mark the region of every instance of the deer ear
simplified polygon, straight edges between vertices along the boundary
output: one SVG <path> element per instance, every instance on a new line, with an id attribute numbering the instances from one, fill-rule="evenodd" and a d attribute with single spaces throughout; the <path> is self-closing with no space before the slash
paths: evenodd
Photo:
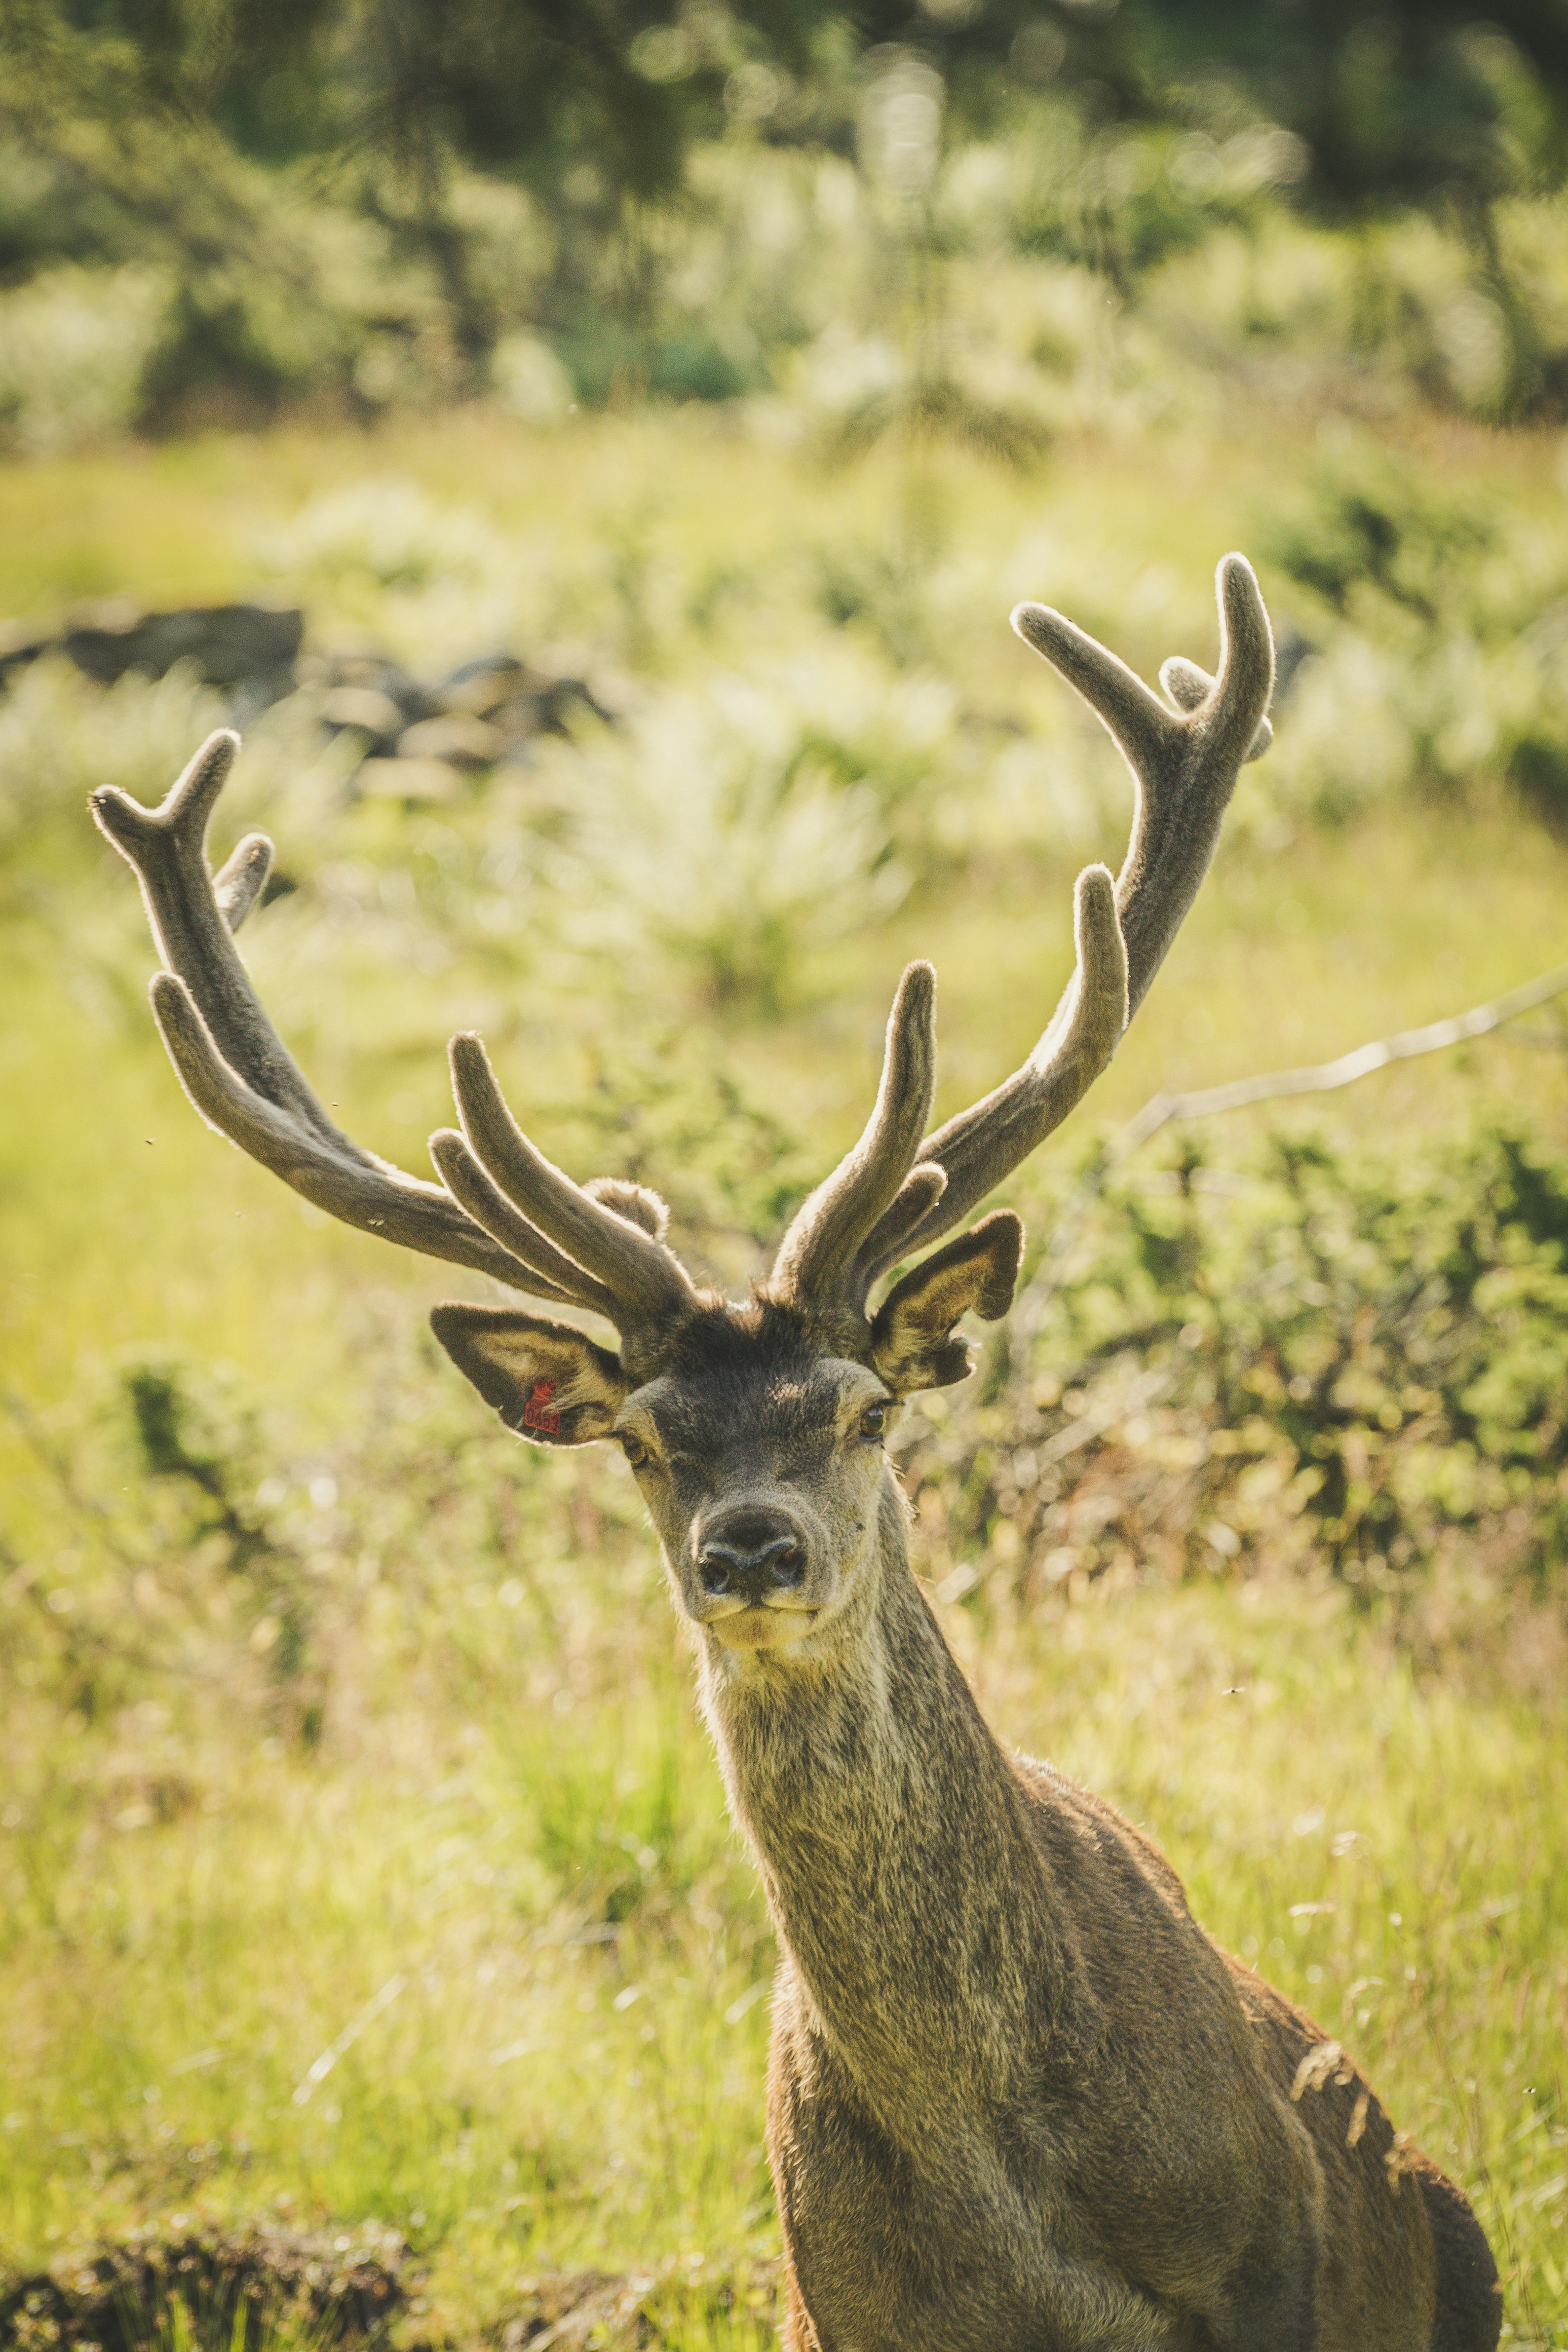
<path id="1" fill-rule="evenodd" d="M 607 1436 L 632 1383 L 616 1358 L 576 1328 L 515 1310 L 445 1303 L 431 1311 L 434 1334 L 455 1363 L 511 1430 L 537 1443 L 568 1446 Z"/>
<path id="2" fill-rule="evenodd" d="M 1023 1226 L 1015 1213 L 1000 1210 L 930 1255 L 901 1278 L 880 1307 L 873 1325 L 872 1348 L 873 1366 L 898 1396 L 966 1379 L 974 1366 L 970 1348 L 954 1333 L 960 1317 L 971 1308 L 985 1320 L 999 1320 L 1011 1305 L 1023 1241 Z"/>

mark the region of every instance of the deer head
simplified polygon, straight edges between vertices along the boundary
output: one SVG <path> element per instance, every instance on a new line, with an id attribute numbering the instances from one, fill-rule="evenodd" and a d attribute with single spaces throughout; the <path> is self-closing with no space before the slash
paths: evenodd
<path id="1" fill-rule="evenodd" d="M 436 1338 L 510 1428 L 544 1445 L 618 1440 L 636 1470 L 687 1613 L 731 1654 L 821 1646 L 863 1582 L 883 1506 L 882 1437 L 902 1398 L 964 1379 L 972 1362 L 961 1319 L 1002 1318 L 1013 1296 L 1024 1234 L 1016 1214 L 1000 1210 L 942 1242 L 1068 1115 L 1109 1061 L 1201 884 L 1240 762 L 1265 749 L 1274 658 L 1267 618 L 1250 567 L 1233 554 L 1218 568 L 1221 655 L 1215 677 L 1179 657 L 1164 665 L 1164 702 L 1113 655 L 1049 607 L 1020 604 L 1012 624 L 1091 703 L 1126 757 L 1137 793 L 1130 845 L 1119 878 L 1092 865 L 1075 887 L 1075 971 L 1041 1039 L 1021 1067 L 985 1097 L 928 1134 L 935 1080 L 935 974 L 912 963 L 896 992 L 877 1097 L 861 1139 L 797 1212 L 751 1301 L 737 1307 L 698 1286 L 666 1243 L 664 1203 L 643 1188 L 602 1178 L 580 1186 L 546 1160 L 511 1118 L 477 1036 L 454 1038 L 450 1064 L 459 1125 L 430 1139 L 439 1185 L 412 1178 L 359 1147 L 331 1122 L 268 1022 L 232 941 L 266 881 L 271 845 L 252 835 L 210 878 L 204 851 L 208 821 L 239 741 L 227 730 L 211 736 L 156 812 L 104 787 L 91 800 L 98 824 L 136 868 L 164 968 L 152 981 L 152 1010 L 183 1087 L 203 1118 L 322 1210 L 404 1246 L 478 1270 L 515 1291 L 601 1317 L 618 1335 L 612 1349 L 572 1323 L 511 1307 L 448 1304 L 433 1312 Z M 915 1260 L 877 1297 L 888 1273 Z"/>

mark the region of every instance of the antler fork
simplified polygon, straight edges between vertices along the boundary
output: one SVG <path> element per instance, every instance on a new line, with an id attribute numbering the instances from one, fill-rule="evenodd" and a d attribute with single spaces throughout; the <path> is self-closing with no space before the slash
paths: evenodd
<path id="1" fill-rule="evenodd" d="M 263 835 L 246 835 L 214 878 L 208 874 L 204 844 L 213 810 L 240 743 L 226 729 L 209 736 L 159 808 L 149 812 L 119 790 L 104 786 L 90 797 L 95 820 L 136 870 L 164 967 L 149 987 L 155 1018 L 186 1094 L 207 1122 L 328 1214 L 417 1252 L 475 1268 L 516 1289 L 601 1312 L 624 1329 L 688 1307 L 697 1297 L 688 1276 L 661 1239 L 664 1208 L 650 1192 L 606 1181 L 580 1189 L 528 1144 L 507 1114 L 477 1038 L 453 1040 L 453 1085 L 465 1134 L 442 1131 L 431 1144 L 447 1189 L 414 1178 L 359 1146 L 333 1123 L 281 1042 L 253 988 L 232 939 L 262 892 L 273 847 Z"/>

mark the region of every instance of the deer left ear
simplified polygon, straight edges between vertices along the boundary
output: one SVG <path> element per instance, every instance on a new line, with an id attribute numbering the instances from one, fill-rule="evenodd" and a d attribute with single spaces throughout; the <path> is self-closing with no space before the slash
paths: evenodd
<path id="1" fill-rule="evenodd" d="M 509 1428 L 535 1443 L 570 1446 L 607 1436 L 632 1384 L 617 1359 L 574 1328 L 515 1310 L 446 1303 L 433 1309 L 430 1321 L 436 1339 Z"/>
<path id="2" fill-rule="evenodd" d="M 970 1309 L 989 1322 L 1005 1316 L 1012 1301 L 1023 1242 L 1023 1224 L 1013 1213 L 999 1210 L 926 1258 L 900 1279 L 880 1307 L 873 1324 L 872 1349 L 873 1367 L 899 1396 L 962 1381 L 974 1368 L 969 1344 L 955 1335 L 955 1325 Z"/>

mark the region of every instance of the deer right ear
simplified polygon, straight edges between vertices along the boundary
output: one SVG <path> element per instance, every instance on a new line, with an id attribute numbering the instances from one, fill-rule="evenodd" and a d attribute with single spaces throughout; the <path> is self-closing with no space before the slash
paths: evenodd
<path id="1" fill-rule="evenodd" d="M 435 1337 L 457 1366 L 513 1431 L 535 1442 L 553 1445 L 572 1445 L 608 1436 L 631 1384 L 618 1360 L 574 1328 L 514 1310 L 444 1302 L 432 1310 L 431 1322 Z"/>

